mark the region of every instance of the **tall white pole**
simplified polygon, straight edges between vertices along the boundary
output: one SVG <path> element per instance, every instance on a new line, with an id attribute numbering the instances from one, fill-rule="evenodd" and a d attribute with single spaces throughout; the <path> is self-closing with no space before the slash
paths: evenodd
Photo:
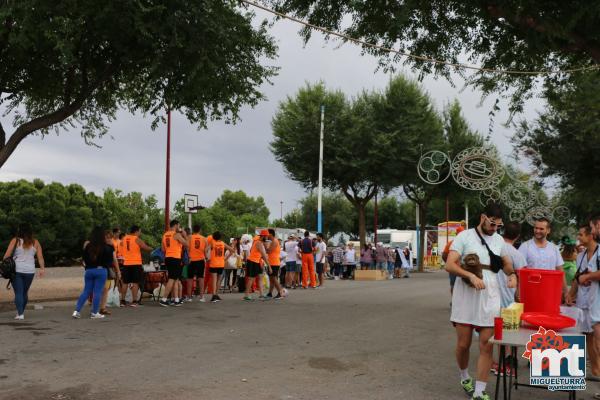
<path id="1" fill-rule="evenodd" d="M 320 135 L 319 160 L 319 165 L 318 188 L 318 201 L 317 208 L 318 206 L 317 215 L 317 228 L 318 232 L 322 232 L 322 197 L 323 175 L 323 155 L 324 133 L 324 120 L 325 106 L 321 104 L 321 112 Z"/>
<path id="2" fill-rule="evenodd" d="M 465 221 L 466 227 L 468 230 L 469 220 L 469 209 L 468 204 L 469 203 L 465 202 Z"/>
<path id="3" fill-rule="evenodd" d="M 419 210 L 420 208 L 418 203 L 414 203 L 416 204 L 416 232 L 417 238 L 416 259 L 416 266 L 418 271 L 419 265 L 420 253 L 419 248 L 420 250 L 420 225 Z M 411 262 L 413 261 L 408 261 Z"/>

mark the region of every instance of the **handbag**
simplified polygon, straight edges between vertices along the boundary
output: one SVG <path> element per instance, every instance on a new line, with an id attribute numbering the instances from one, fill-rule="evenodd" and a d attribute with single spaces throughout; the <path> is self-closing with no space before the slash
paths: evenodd
<path id="1" fill-rule="evenodd" d="M 478 228 L 474 228 L 475 231 L 480 239 L 482 244 L 487 248 L 488 254 L 490 258 L 490 270 L 495 273 L 498 273 L 502 268 L 503 270 L 503 264 L 502 257 L 499 256 L 492 252 L 487 243 L 483 238 L 477 229 Z"/>

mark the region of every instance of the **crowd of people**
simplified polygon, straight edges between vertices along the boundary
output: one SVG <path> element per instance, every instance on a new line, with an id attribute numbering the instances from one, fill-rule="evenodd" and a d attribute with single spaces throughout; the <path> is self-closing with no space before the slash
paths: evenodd
<path id="1" fill-rule="evenodd" d="M 314 289 L 324 286 L 326 280 L 354 279 L 355 268 L 388 270 L 390 279 L 400 278 L 402 269 L 405 277 L 409 277 L 411 253 L 397 248 L 384 248 L 379 242 L 376 246 L 366 245 L 360 255 L 355 251 L 353 242 L 328 248 L 322 233 L 317 233 L 313 238 L 308 230 L 300 238 L 292 234 L 281 244 L 274 229 L 263 229 L 255 236 L 245 235 L 225 242 L 222 234 L 218 231 L 204 237 L 199 225 L 183 229 L 177 220 L 173 220 L 162 238 L 160 249 L 154 249 L 141 238 L 141 228 L 135 224 L 124 234 L 118 227 L 108 231 L 98 226 L 93 229 L 82 250 L 82 264 L 84 268 L 84 287 L 76 303 L 72 318 L 80 318 L 83 307 L 90 302 L 92 319 L 101 319 L 111 314 L 107 307 L 109 292 L 118 290 L 120 307 L 137 307 L 144 288 L 139 286 L 144 280 L 143 258 L 158 256 L 167 278 L 159 295 L 158 305 L 165 307 L 177 307 L 192 301 L 216 303 L 220 301 L 219 288 L 244 292 L 243 301 L 254 301 L 253 293 L 257 293 L 260 300 L 283 299 L 290 289 Z M 17 311 L 15 319 L 23 320 L 29 292 L 35 273 L 36 259 L 40 267 L 39 275 L 44 276 L 45 268 L 42 248 L 29 226 L 24 225 L 10 242 L 4 257 L 14 259 L 16 272 L 12 281 Z M 263 274 L 268 275 L 268 283 L 263 281 Z M 373 262 L 367 262 L 370 256 Z"/>
<path id="2" fill-rule="evenodd" d="M 551 230 L 551 222 L 544 217 L 534 220 L 533 237 L 516 247 L 521 235 L 521 224 L 517 222 L 503 223 L 503 214 L 499 205 L 489 203 L 480 217 L 479 224 L 474 228 L 461 231 L 450 245 L 446 257 L 445 269 L 450 273 L 452 298 L 450 320 L 456 330 L 457 340 L 455 353 L 459 371 L 461 388 L 474 400 L 487 400 L 491 397 L 485 392 L 490 371 L 503 374 L 515 374 L 510 370 L 511 360 L 507 360 L 505 370 L 499 372 L 497 363 L 493 363 L 493 346 L 489 341 L 494 331 L 494 318 L 500 315 L 500 310 L 519 300 L 517 270 L 525 268 L 564 272 L 562 295 L 564 305 L 580 308 L 582 316 L 577 326 L 587 337 L 588 357 L 591 361 L 592 376 L 600 378 L 600 298 L 598 294 L 600 277 L 600 259 L 598 255 L 598 240 L 600 236 L 600 215 L 579 227 L 577 241 L 564 237 L 562 253 L 557 245 L 548 240 Z M 469 374 L 469 357 L 474 331 L 478 332 L 479 355 L 475 380 Z M 482 270 L 482 277 L 463 267 L 464 258 L 473 254 L 478 256 Z M 575 267 L 570 271 L 565 269 L 566 261 L 574 260 Z"/>

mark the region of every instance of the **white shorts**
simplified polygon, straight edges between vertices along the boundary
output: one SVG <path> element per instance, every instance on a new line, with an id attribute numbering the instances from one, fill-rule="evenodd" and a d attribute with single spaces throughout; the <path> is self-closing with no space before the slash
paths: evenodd
<path id="1" fill-rule="evenodd" d="M 471 325 L 477 327 L 494 327 L 494 318 L 500 316 L 501 298 L 498 281 L 496 274 L 488 270 L 483 270 L 483 280 L 486 288 L 478 291 L 467 284 L 458 276 L 453 290 L 452 303 L 452 309 L 450 321 L 454 323 L 465 324 Z"/>

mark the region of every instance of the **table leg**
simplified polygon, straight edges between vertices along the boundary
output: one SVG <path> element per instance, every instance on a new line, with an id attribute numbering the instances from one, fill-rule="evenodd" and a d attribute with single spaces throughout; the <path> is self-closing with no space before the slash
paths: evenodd
<path id="1" fill-rule="evenodd" d="M 500 345 L 498 365 L 498 373 L 496 381 L 495 396 L 495 400 L 498 400 L 499 391 L 500 387 L 500 371 L 502 370 L 504 363 L 505 353 L 504 346 Z M 506 396 L 506 393 L 504 393 L 504 396 Z"/>
<path id="2" fill-rule="evenodd" d="M 508 400 L 512 400 L 513 379 L 512 375 L 512 371 L 515 371 L 515 388 L 517 380 L 516 375 L 516 367 L 517 361 L 515 356 L 516 352 L 516 347 L 512 346 L 511 345 L 510 356 L 510 365 L 509 363 L 510 371 L 508 389 Z"/>
<path id="3" fill-rule="evenodd" d="M 507 385 L 507 379 L 506 374 L 507 376 L 505 357 L 506 359 L 505 349 L 504 351 L 505 346 L 501 346 L 502 350 L 502 362 L 503 368 L 499 371 L 503 371 L 502 377 L 503 387 L 503 398 L 504 400 L 508 400 Z"/>
<path id="4" fill-rule="evenodd" d="M 515 384 L 514 389 L 517 390 L 518 390 L 518 368 L 517 347 L 511 347 L 511 351 L 514 365 L 515 377 Z"/>

